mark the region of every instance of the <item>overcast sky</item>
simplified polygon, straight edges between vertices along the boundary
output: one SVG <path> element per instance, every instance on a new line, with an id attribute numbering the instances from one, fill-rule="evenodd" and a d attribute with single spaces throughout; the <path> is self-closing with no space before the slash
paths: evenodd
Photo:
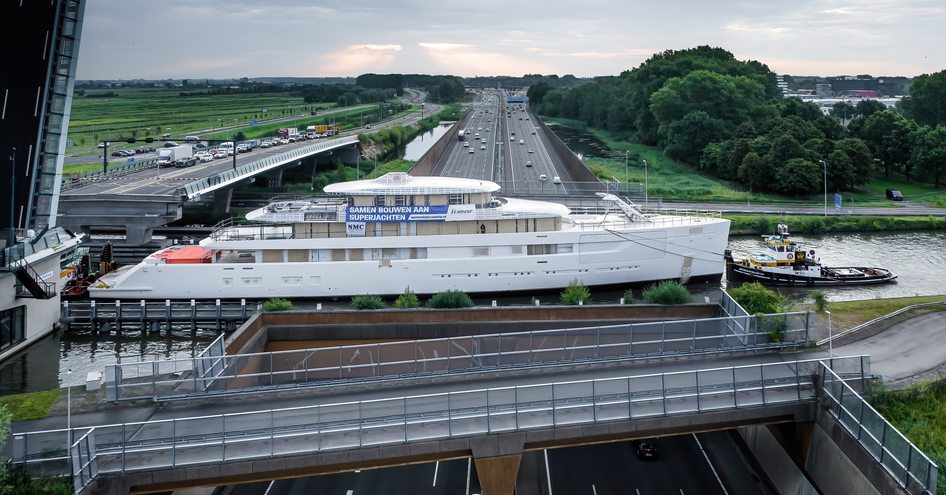
<path id="1" fill-rule="evenodd" d="M 709 45 L 729 49 L 739 60 L 759 60 L 778 73 L 828 76 L 846 74 L 899 75 L 912 76 L 946 69 L 946 3 L 942 0 L 796 0 L 791 2 L 738 0 L 670 0 L 645 2 L 638 0 L 414 0 L 87 0 L 77 71 L 77 79 L 127 79 L 353 76 L 368 72 L 473 75 L 572 74 L 579 76 L 612 75 L 639 65 L 655 52 Z"/>

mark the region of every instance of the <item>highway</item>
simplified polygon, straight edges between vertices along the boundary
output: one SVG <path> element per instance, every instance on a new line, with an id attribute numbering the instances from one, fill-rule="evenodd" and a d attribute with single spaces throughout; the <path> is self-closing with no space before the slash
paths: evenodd
<path id="1" fill-rule="evenodd" d="M 502 187 L 502 193 L 513 195 L 530 193 L 539 194 L 567 195 L 575 191 L 571 178 L 554 152 L 545 135 L 537 125 L 537 117 L 523 104 L 507 104 L 503 92 L 491 91 L 480 94 L 464 124 L 464 140 L 455 139 L 447 148 L 440 160 L 432 171 L 432 175 L 462 177 L 495 181 Z M 553 177 L 560 177 L 561 184 L 553 183 Z"/>
<path id="2" fill-rule="evenodd" d="M 147 167 L 135 172 L 124 174 L 112 174 L 100 176 L 95 180 L 88 180 L 63 190 L 63 195 L 86 194 L 128 194 L 167 195 L 172 194 L 179 188 L 190 182 L 200 179 L 274 155 L 315 143 L 329 141 L 324 138 L 313 141 L 303 141 L 262 149 L 258 148 L 250 152 L 235 155 L 235 165 L 233 157 L 206 162 L 199 162 L 195 166 L 184 168 L 165 168 Z M 371 132 L 375 132 L 384 128 L 399 125 L 411 125 L 422 119 L 421 115 L 428 116 L 441 112 L 443 106 L 428 104 L 428 108 L 418 112 L 413 112 L 372 126 Z M 338 138 L 356 135 L 367 130 L 358 128 L 340 132 Z"/>

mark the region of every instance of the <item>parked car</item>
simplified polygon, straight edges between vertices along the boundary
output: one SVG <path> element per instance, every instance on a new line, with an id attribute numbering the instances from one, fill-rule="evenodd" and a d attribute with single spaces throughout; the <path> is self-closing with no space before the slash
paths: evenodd
<path id="1" fill-rule="evenodd" d="M 898 190 L 890 189 L 886 189 L 885 194 L 886 192 L 886 198 L 890 200 L 897 201 L 903 201 L 903 197 L 902 193 Z"/>

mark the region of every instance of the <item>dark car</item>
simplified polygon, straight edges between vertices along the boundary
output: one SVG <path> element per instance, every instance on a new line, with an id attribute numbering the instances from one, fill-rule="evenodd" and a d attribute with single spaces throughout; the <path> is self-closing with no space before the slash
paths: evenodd
<path id="1" fill-rule="evenodd" d="M 637 457 L 644 459 L 657 459 L 657 449 L 655 441 L 651 439 L 646 439 L 636 442 L 635 450 Z"/>
<path id="2" fill-rule="evenodd" d="M 890 189 L 886 189 L 886 198 L 890 200 L 897 201 L 903 201 L 903 197 L 902 193 L 898 190 Z"/>

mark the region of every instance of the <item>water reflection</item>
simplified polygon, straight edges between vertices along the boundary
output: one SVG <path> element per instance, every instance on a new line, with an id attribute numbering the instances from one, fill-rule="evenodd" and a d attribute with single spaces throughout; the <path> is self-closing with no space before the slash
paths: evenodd
<path id="1" fill-rule="evenodd" d="M 453 125 L 453 121 L 447 123 L 443 123 L 429 131 L 420 134 L 408 143 L 404 149 L 402 158 L 415 161 L 421 158 L 447 131 Z"/>
<path id="2" fill-rule="evenodd" d="M 613 151 L 604 143 L 591 133 L 570 127 L 554 124 L 549 124 L 549 128 L 581 159 L 587 157 L 606 158 L 618 156 L 617 152 Z M 623 159 L 623 151 L 619 156 Z"/>

